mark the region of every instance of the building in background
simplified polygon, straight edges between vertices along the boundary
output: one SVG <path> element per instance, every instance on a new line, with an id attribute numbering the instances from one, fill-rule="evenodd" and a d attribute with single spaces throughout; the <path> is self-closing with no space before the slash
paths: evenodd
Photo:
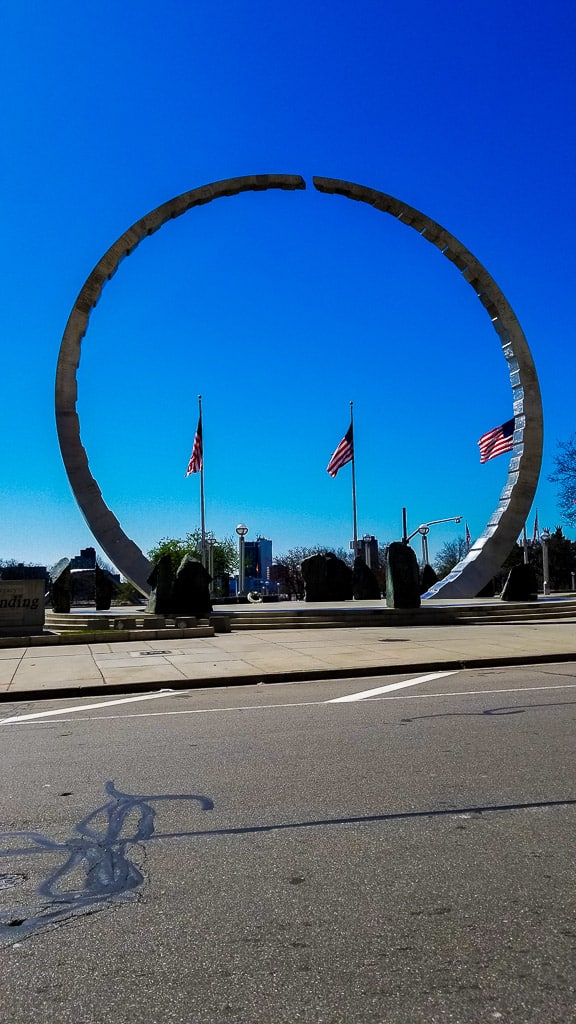
<path id="1" fill-rule="evenodd" d="M 96 550 L 92 547 L 88 547 L 84 549 L 81 549 L 79 555 L 73 557 L 70 561 L 70 567 L 72 570 L 81 569 L 95 569 L 96 563 Z"/>
<path id="2" fill-rule="evenodd" d="M 266 591 L 270 578 L 270 570 L 272 563 L 272 541 L 262 537 L 257 537 L 256 541 L 246 541 L 244 545 L 244 592 L 256 591 Z"/>
<path id="3" fill-rule="evenodd" d="M 375 569 L 379 569 L 379 560 L 378 541 L 373 535 L 367 535 L 357 540 L 357 557 L 362 558 L 368 568 Z M 350 550 L 354 551 L 354 541 L 350 541 Z"/>
<path id="4" fill-rule="evenodd" d="M 32 565 L 12 562 L 8 565 L 0 566 L 0 578 L 6 581 L 11 581 L 35 579 L 42 579 L 48 582 L 49 574 L 47 566 Z"/>

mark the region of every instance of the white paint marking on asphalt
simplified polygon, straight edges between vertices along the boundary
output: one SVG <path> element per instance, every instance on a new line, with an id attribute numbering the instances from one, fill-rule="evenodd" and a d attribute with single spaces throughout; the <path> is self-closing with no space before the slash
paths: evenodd
<path id="1" fill-rule="evenodd" d="M 89 706 L 85 705 L 62 709 L 54 709 L 49 711 L 33 713 L 26 715 L 15 716 L 0 720 L 0 726 L 36 720 L 64 714 L 69 714 L 123 704 L 161 698 L 177 691 L 169 690 L 164 690 L 152 694 L 142 695 L 93 704 Z M 423 682 L 455 674 L 455 670 L 450 672 L 438 672 L 419 677 L 415 679 L 388 685 L 360 693 L 323 702 L 307 702 L 311 704 L 320 703 L 333 703 L 355 701 L 386 692 Z M 242 710 L 241 708 L 222 710 Z M 207 710 L 219 710 L 217 709 L 203 709 Z"/>
<path id="2" fill-rule="evenodd" d="M 376 688 L 332 699 L 325 703 L 338 703 L 353 702 L 377 696 L 381 694 L 425 682 L 431 681 L 455 674 L 459 670 L 445 671 L 432 673 L 401 682 L 389 684 Z"/>
<path id="3" fill-rule="evenodd" d="M 231 706 L 222 708 L 180 709 L 176 711 L 139 713 L 126 715 L 107 715 L 89 716 L 75 719 L 75 721 L 91 721 L 124 720 L 129 718 L 158 717 L 234 712 L 244 712 L 260 710 L 270 710 L 307 707 L 326 707 L 331 701 L 311 701 L 262 705 Z M 422 694 L 404 694 L 386 697 L 378 696 L 366 699 L 373 702 L 443 699 L 452 697 L 493 696 L 512 693 L 526 693 L 565 689 L 576 689 L 576 684 L 554 684 L 549 686 L 508 688 L 492 690 L 464 691 L 450 691 L 442 693 Z M 125 700 L 111 701 L 104 704 L 68 709 L 60 709 L 45 713 L 50 715 L 65 714 L 70 710 L 79 711 L 125 703 L 135 698 L 129 698 Z M 0 723 L 13 725 L 26 724 L 52 724 L 44 721 L 29 721 L 40 716 L 17 716 Z M 166 692 L 150 695 L 156 697 L 167 696 Z M 57 724 L 66 720 L 53 719 L 53 724 Z M 196 691 L 173 691 L 182 693 L 187 692 L 192 694 Z M 138 699 L 150 699 L 149 696 Z"/>
<path id="4" fill-rule="evenodd" d="M 88 705 L 75 706 L 71 708 L 59 709 L 55 709 L 48 711 L 10 717 L 0 721 L 0 725 L 14 724 L 20 722 L 28 721 L 89 710 L 130 703 L 161 698 L 166 697 L 175 692 L 174 690 L 164 690 L 150 694 L 141 695 Z M 182 693 L 187 691 L 178 691 Z"/>
<path id="5" fill-rule="evenodd" d="M 437 672 L 411 680 L 382 687 L 350 696 L 340 698 L 326 702 L 308 702 L 312 703 L 327 703 L 359 700 L 376 694 L 393 690 L 429 680 L 433 680 L 445 676 L 455 674 L 455 672 Z M 50 717 L 54 717 L 59 714 L 70 714 L 88 710 L 88 705 L 83 705 L 65 709 L 57 709 L 25 715 L 15 716 L 0 720 L 0 726 Z M 168 696 L 177 691 L 169 690 L 163 690 L 152 694 L 140 695 L 106 702 L 102 702 L 90 705 L 90 710 L 122 704 L 154 699 Z"/>

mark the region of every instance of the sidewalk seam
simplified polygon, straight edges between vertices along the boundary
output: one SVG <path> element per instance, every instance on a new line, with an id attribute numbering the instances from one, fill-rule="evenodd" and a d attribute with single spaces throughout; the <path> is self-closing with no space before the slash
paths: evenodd
<path id="1" fill-rule="evenodd" d="M 10 692 L 10 688 L 13 684 L 16 676 L 21 666 L 22 660 L 24 659 L 26 652 L 24 649 L 18 660 L 18 663 L 12 675 L 6 691 L 7 693 Z"/>

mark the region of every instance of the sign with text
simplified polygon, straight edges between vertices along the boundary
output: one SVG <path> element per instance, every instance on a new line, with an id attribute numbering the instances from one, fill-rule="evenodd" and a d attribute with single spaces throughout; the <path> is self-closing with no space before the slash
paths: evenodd
<path id="1" fill-rule="evenodd" d="M 5 581 L 0 579 L 0 636 L 7 636 L 30 635 L 42 633 L 45 619 L 45 604 L 44 599 L 45 581 L 41 579 Z"/>

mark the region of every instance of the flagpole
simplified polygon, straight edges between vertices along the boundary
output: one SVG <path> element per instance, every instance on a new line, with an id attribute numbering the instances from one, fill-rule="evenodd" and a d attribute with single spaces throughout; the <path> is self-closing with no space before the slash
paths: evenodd
<path id="1" fill-rule="evenodd" d="M 352 491 L 353 513 L 353 532 L 354 558 L 356 559 L 358 552 L 357 510 L 356 495 L 355 468 L 355 442 L 353 426 L 353 402 L 350 401 L 350 419 L 352 434 Z"/>
<path id="2" fill-rule="evenodd" d="M 202 441 L 202 452 L 200 472 L 200 495 L 201 517 L 201 558 L 202 564 L 206 569 L 206 540 L 205 517 L 204 473 L 204 445 L 202 415 L 202 396 L 198 394 L 199 412 L 199 422 Z"/>

